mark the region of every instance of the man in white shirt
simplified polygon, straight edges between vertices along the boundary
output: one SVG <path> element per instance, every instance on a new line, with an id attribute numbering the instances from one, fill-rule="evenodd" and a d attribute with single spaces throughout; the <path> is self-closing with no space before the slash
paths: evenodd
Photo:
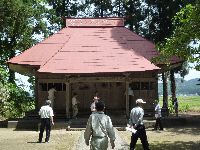
<path id="1" fill-rule="evenodd" d="M 114 140 L 115 142 L 115 135 L 112 123 L 110 117 L 104 114 L 105 105 L 104 105 L 103 101 L 98 101 L 96 104 L 96 108 L 97 112 L 93 114 L 91 114 L 88 120 L 86 128 L 84 135 L 85 142 L 88 147 L 89 145 L 89 141 L 92 134 L 92 136 L 90 144 L 90 149 L 93 150 L 107 150 L 108 146 L 108 137 L 110 138 L 110 142 L 113 150 L 115 146 Z"/>
<path id="2" fill-rule="evenodd" d="M 93 99 L 94 102 L 91 104 L 91 112 L 94 113 L 96 112 L 96 108 L 95 103 L 98 102 L 99 99 L 96 95 Z"/>
<path id="3" fill-rule="evenodd" d="M 42 106 L 39 112 L 39 114 L 41 117 L 41 123 L 39 137 L 38 143 L 41 143 L 42 141 L 44 129 L 46 126 L 46 135 L 45 142 L 48 143 L 49 143 L 50 132 L 51 128 L 51 121 L 53 126 L 54 124 L 53 119 L 54 113 L 53 115 L 53 111 L 51 107 L 50 108 L 51 102 L 50 100 L 46 100 L 45 105 L 46 106 Z"/>
<path id="4" fill-rule="evenodd" d="M 53 110 L 54 107 L 54 100 L 55 98 L 54 93 L 57 92 L 56 87 L 52 88 L 48 91 L 48 99 L 51 100 L 51 106 Z"/>
<path id="5" fill-rule="evenodd" d="M 72 99 L 72 104 L 73 114 L 72 118 L 75 119 L 77 119 L 76 114 L 77 116 L 78 110 L 77 103 L 78 105 L 77 97 L 77 93 L 74 93 L 74 97 Z"/>
<path id="6" fill-rule="evenodd" d="M 155 126 L 153 130 L 157 130 L 159 124 L 160 127 L 160 130 L 163 130 L 163 127 L 161 119 L 162 115 L 161 117 L 161 106 L 159 104 L 158 100 L 155 100 L 153 104 L 155 105 L 155 112 L 156 122 Z"/>
<path id="7" fill-rule="evenodd" d="M 135 146 L 137 142 L 138 138 L 140 138 L 144 150 L 149 150 L 149 145 L 147 139 L 147 137 L 144 124 L 143 121 L 144 110 L 143 109 L 143 104 L 145 103 L 147 103 L 142 100 L 143 99 L 138 99 L 137 98 L 136 103 L 138 106 L 132 109 L 130 115 L 130 125 L 131 129 L 133 129 L 137 130 L 136 133 L 132 133 L 130 146 L 130 150 L 134 150 L 135 148 Z"/>

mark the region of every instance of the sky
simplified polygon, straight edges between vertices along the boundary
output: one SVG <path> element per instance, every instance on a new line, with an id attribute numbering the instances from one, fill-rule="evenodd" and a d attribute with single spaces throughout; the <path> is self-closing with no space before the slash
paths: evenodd
<path id="1" fill-rule="evenodd" d="M 188 80 L 187 81 L 191 79 L 198 78 L 200 78 L 200 71 L 196 71 L 195 69 L 191 69 L 189 72 L 189 74 L 184 77 L 184 80 Z M 176 74 L 175 77 L 177 78 L 181 78 L 179 74 Z"/>

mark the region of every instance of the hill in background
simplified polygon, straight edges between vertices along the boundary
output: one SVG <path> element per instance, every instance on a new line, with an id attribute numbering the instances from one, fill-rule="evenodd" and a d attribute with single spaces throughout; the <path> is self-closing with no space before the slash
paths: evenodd
<path id="1" fill-rule="evenodd" d="M 196 94 L 200 95 L 200 85 L 195 85 L 200 83 L 199 78 L 192 79 L 187 81 L 182 78 L 177 78 L 175 79 L 176 81 L 176 94 L 179 95 L 183 95 L 194 94 L 198 93 Z M 159 95 L 162 95 L 163 93 L 163 83 L 158 83 L 158 91 Z M 169 80 L 168 82 L 168 91 L 169 95 L 171 95 L 170 82 Z"/>

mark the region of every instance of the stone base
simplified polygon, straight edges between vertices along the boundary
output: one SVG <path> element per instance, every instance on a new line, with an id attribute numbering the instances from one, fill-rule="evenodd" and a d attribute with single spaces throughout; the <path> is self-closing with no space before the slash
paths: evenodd
<path id="1" fill-rule="evenodd" d="M 51 126 L 51 130 L 62 130 L 63 129 L 68 130 L 68 123 L 63 121 L 61 122 L 54 122 L 54 126 Z M 40 128 L 41 123 L 39 123 L 38 126 L 38 130 L 39 132 Z"/>

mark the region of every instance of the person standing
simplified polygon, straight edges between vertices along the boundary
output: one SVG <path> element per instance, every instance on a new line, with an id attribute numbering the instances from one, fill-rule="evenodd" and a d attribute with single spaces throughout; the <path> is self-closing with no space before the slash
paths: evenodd
<path id="1" fill-rule="evenodd" d="M 56 87 L 51 88 L 48 92 L 48 99 L 51 100 L 51 106 L 53 110 L 54 107 L 54 100 L 55 98 L 54 93 L 57 92 Z"/>
<path id="2" fill-rule="evenodd" d="M 89 146 L 89 141 L 91 136 L 92 136 L 90 144 L 90 150 L 107 150 L 108 146 L 108 137 L 110 138 L 110 142 L 113 150 L 115 146 L 115 134 L 114 130 L 110 117 L 104 114 L 104 112 L 105 106 L 103 101 L 98 101 L 96 104 L 96 108 L 97 112 L 93 114 L 91 114 L 88 120 L 85 132 L 84 133 L 84 137 L 86 145 Z"/>
<path id="3" fill-rule="evenodd" d="M 158 100 L 155 100 L 153 104 L 155 105 L 155 112 L 156 122 L 155 126 L 153 130 L 157 130 L 159 124 L 160 130 L 163 130 L 163 127 L 161 117 L 162 117 L 161 114 L 161 106 L 159 104 Z"/>
<path id="4" fill-rule="evenodd" d="M 78 114 L 78 107 L 77 106 L 78 102 L 77 97 L 77 93 L 74 93 L 74 97 L 72 99 L 72 104 L 73 114 L 72 118 L 75 119 L 77 119 L 76 115 Z"/>
<path id="5" fill-rule="evenodd" d="M 133 91 L 131 88 L 131 86 L 129 86 L 129 110 L 133 109 L 132 108 L 132 97 L 134 96 Z"/>
<path id="6" fill-rule="evenodd" d="M 36 142 L 41 143 L 42 141 L 44 129 L 46 126 L 46 135 L 45 142 L 48 143 L 49 143 L 50 134 L 51 128 L 51 124 L 54 125 L 53 118 L 54 115 L 53 112 L 52 108 L 49 106 L 51 106 L 51 102 L 50 100 L 46 100 L 45 105 L 46 106 L 42 106 L 39 112 L 39 114 L 41 117 L 41 123 L 40 127 L 39 140 Z"/>
<path id="7" fill-rule="evenodd" d="M 130 113 L 130 128 L 133 129 L 137 130 L 136 133 L 132 133 L 130 146 L 130 150 L 134 150 L 135 148 L 135 146 L 137 142 L 137 141 L 139 137 L 142 143 L 143 147 L 144 150 L 149 150 L 149 144 L 147 140 L 147 137 L 144 124 L 143 121 L 144 110 L 143 109 L 143 104 L 145 103 L 147 102 L 145 102 L 141 99 L 137 99 L 136 101 L 137 107 L 133 108 Z"/>
<path id="8" fill-rule="evenodd" d="M 132 97 L 134 96 L 133 91 L 131 88 L 131 86 L 129 86 L 129 111 L 133 108 L 131 107 L 132 105 Z M 123 95 L 126 95 L 126 91 L 125 94 Z"/>
<path id="9" fill-rule="evenodd" d="M 94 113 L 96 112 L 96 107 L 95 103 L 98 102 L 99 99 L 96 95 L 93 99 L 94 102 L 91 104 L 91 112 Z"/>
<path id="10" fill-rule="evenodd" d="M 100 97 L 98 97 L 98 91 L 95 91 L 95 96 L 93 96 L 98 98 L 98 100 L 100 100 Z"/>
<path id="11" fill-rule="evenodd" d="M 178 115 L 178 102 L 176 97 L 174 103 L 174 107 L 176 115 L 177 117 Z"/>

